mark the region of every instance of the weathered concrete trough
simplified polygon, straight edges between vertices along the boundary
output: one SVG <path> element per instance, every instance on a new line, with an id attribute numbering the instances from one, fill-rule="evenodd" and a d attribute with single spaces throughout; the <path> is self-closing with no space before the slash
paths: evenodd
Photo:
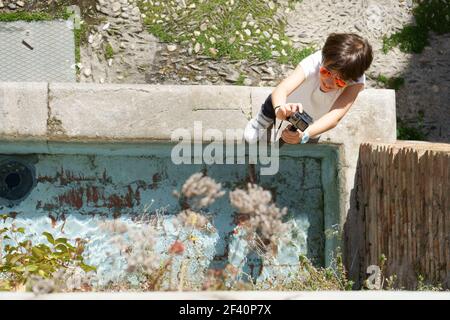
<path id="1" fill-rule="evenodd" d="M 172 195 L 192 173 L 202 171 L 220 183 L 226 191 L 245 187 L 247 182 L 255 182 L 271 191 L 278 206 L 288 208 L 288 220 L 296 226 L 288 244 L 280 248 L 277 265 L 265 266 L 262 270 L 258 259 L 244 250 L 245 244 L 238 242 L 232 232 L 236 224 L 236 217 L 227 195 L 208 208 L 215 231 L 208 235 L 198 235 L 202 250 L 199 259 L 189 265 L 189 271 L 193 278 L 204 268 L 221 266 L 228 262 L 238 265 L 244 261 L 248 272 L 261 277 L 297 264 L 299 254 L 306 254 L 318 265 L 328 265 L 333 249 L 342 244 L 338 236 L 327 236 L 327 230 L 342 230 L 349 210 L 353 210 L 352 194 L 359 144 L 364 141 L 393 142 L 396 136 L 394 91 L 388 90 L 367 90 L 361 94 L 349 113 L 336 128 L 323 135 L 319 144 L 285 146 L 280 150 L 278 172 L 274 175 L 262 175 L 259 170 L 263 165 L 249 166 L 245 156 L 231 155 L 232 164 L 205 164 L 205 155 L 213 131 L 217 143 L 222 144 L 229 129 L 243 129 L 248 118 L 255 113 L 272 89 L 247 87 L 116 85 L 24 83 L 0 83 L 0 175 L 2 187 L 0 195 L 0 211 L 11 216 L 33 234 L 33 241 L 43 241 L 42 232 L 49 231 L 58 236 L 87 239 L 88 262 L 96 266 L 104 281 L 119 278 L 125 266 L 108 240 L 109 235 L 98 226 L 101 221 L 119 219 L 125 223 L 133 223 L 136 217 L 162 215 L 166 235 L 157 243 L 162 253 L 180 234 L 172 223 L 172 214 L 179 211 L 180 205 Z M 174 131 L 181 129 L 197 141 L 190 157 L 192 164 L 175 164 L 171 156 L 176 142 L 172 141 Z M 352 240 L 346 242 L 347 256 L 352 254 Z M 240 136 L 235 135 L 236 148 L 243 145 Z"/>

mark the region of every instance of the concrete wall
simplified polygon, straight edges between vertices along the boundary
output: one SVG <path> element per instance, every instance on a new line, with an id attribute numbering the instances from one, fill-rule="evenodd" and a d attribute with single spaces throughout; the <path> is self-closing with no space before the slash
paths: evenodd
<path id="1" fill-rule="evenodd" d="M 262 103 L 271 92 L 273 88 L 226 86 L 170 86 L 27 83 L 0 83 L 0 138 L 3 148 L 13 150 L 19 141 L 33 149 L 35 153 L 50 152 L 62 142 L 88 142 L 103 143 L 161 141 L 168 141 L 174 129 L 185 128 L 192 132 L 195 121 L 202 121 L 203 129 L 243 129 L 248 119 L 256 113 Z M 338 211 L 340 226 L 354 231 L 358 229 L 355 206 L 354 191 L 355 176 L 359 145 L 363 142 L 395 142 L 396 136 L 395 96 L 394 90 L 379 90 L 369 89 L 361 93 L 354 105 L 337 127 L 322 135 L 320 144 L 329 144 L 337 146 L 339 150 L 337 177 L 339 181 L 339 199 L 340 207 Z M 358 271 L 357 261 L 359 233 L 346 231 L 345 236 L 347 264 L 351 273 Z"/>

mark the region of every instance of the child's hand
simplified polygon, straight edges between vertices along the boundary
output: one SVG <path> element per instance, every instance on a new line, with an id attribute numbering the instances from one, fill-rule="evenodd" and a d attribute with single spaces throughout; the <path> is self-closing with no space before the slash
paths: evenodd
<path id="1" fill-rule="evenodd" d="M 301 103 L 288 103 L 276 109 L 276 117 L 281 120 L 286 120 L 286 118 L 290 116 L 296 112 L 297 111 L 299 111 L 301 113 L 303 112 L 303 108 Z"/>
<path id="2" fill-rule="evenodd" d="M 303 136 L 303 133 L 299 130 L 294 131 L 290 131 L 289 128 L 293 126 L 292 125 L 288 125 L 283 131 L 281 137 L 283 141 L 289 144 L 299 144 Z"/>

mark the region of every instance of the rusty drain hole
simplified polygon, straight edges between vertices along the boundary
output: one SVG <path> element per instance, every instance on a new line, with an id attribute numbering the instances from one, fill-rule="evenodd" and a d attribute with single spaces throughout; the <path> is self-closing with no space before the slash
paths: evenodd
<path id="1" fill-rule="evenodd" d="M 35 183 L 35 179 L 34 168 L 30 165 L 18 159 L 9 159 L 0 163 L 0 204 L 5 204 L 9 206 L 16 204 L 25 198 L 31 191 Z"/>

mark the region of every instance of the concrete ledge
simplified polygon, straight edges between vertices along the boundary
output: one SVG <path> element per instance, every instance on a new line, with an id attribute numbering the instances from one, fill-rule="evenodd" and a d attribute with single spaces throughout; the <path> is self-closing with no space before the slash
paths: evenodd
<path id="1" fill-rule="evenodd" d="M 192 132 L 194 121 L 202 121 L 203 129 L 217 129 L 223 132 L 227 129 L 243 129 L 248 119 L 258 111 L 261 105 L 274 88 L 264 87 L 216 86 L 170 86 L 121 84 L 19 83 L 2 82 L 0 86 L 0 140 L 26 140 L 101 141 L 169 140 L 174 129 L 185 128 Z M 362 92 L 352 108 L 337 127 L 322 135 L 321 142 L 340 144 L 357 148 L 361 142 L 371 141 L 388 143 L 396 141 L 395 95 L 393 90 L 380 90 L 370 89 Z M 354 165 L 354 160 L 348 164 Z"/>
<path id="2" fill-rule="evenodd" d="M 34 293 L 0 293 L 0 300 L 238 300 L 339 300 L 450 300 L 450 292 L 435 292 L 397 291 L 321 291 L 307 292 L 253 291 L 205 291 L 203 292 L 143 292 L 137 293 L 133 292 L 97 293 L 59 293 L 36 296 Z"/>
<path id="3" fill-rule="evenodd" d="M 2 82 L 0 85 L 0 134 L 1 138 L 11 140 L 17 139 L 22 140 L 41 138 L 46 138 L 48 110 L 48 87 L 47 83 L 22 83 Z"/>
<path id="4" fill-rule="evenodd" d="M 175 129 L 184 128 L 192 131 L 194 121 L 202 121 L 203 129 L 218 129 L 224 132 L 227 129 L 243 129 L 247 121 L 246 113 L 250 114 L 250 89 L 245 87 L 215 86 L 158 86 L 140 85 L 50 84 L 49 97 L 49 106 L 50 112 L 48 138 L 52 140 L 141 140 L 170 140 L 171 134 Z"/>

